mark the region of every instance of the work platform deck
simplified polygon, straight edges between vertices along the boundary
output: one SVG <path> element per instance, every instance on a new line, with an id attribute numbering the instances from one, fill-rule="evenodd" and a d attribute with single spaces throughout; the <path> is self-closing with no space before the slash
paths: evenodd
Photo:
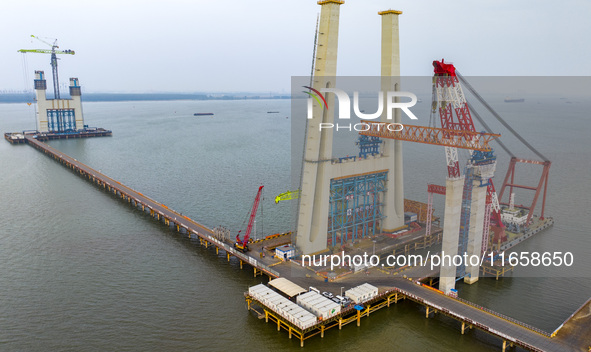
<path id="1" fill-rule="evenodd" d="M 322 338 L 326 330 L 336 326 L 341 327 L 353 321 L 357 320 L 357 326 L 360 326 L 360 318 L 369 316 L 371 312 L 396 303 L 401 299 L 407 299 L 415 302 L 425 307 L 425 318 L 438 314 L 442 314 L 458 321 L 461 335 L 471 329 L 476 328 L 502 339 L 502 351 L 511 346 L 518 346 L 533 351 L 578 351 L 576 347 L 570 344 L 568 339 L 558 339 L 552 338 L 552 334 L 466 301 L 447 296 L 434 289 L 407 279 L 399 278 L 382 283 L 379 296 L 363 304 L 364 310 L 356 311 L 351 308 L 345 309 L 338 315 L 325 321 L 321 321 L 309 328 L 304 330 L 298 328 L 284 319 L 270 308 L 259 302 L 256 303 L 264 308 L 266 321 L 271 317 L 273 321 L 277 323 L 278 329 L 282 328 L 289 331 L 289 338 L 293 334 L 300 340 L 302 346 L 305 339 L 321 333 Z M 246 294 L 249 309 L 254 299 Z M 371 281 L 375 285 L 381 282 Z"/>
<path id="2" fill-rule="evenodd" d="M 554 333 L 545 332 L 528 325 L 469 302 L 447 296 L 437 290 L 414 281 L 389 275 L 370 277 L 363 275 L 351 275 L 342 281 L 332 282 L 325 282 L 318 277 L 309 275 L 309 270 L 297 264 L 277 261 L 269 265 L 269 258 L 258 259 L 251 255 L 262 253 L 255 251 L 249 255 L 236 251 L 233 246 L 217 238 L 213 230 L 126 186 L 50 146 L 31 135 L 24 135 L 25 142 L 54 159 L 94 184 L 158 220 L 193 239 L 198 239 L 202 245 L 215 247 L 217 254 L 221 248 L 226 254 L 229 261 L 231 256 L 238 258 L 241 267 L 244 262 L 253 267 L 255 276 L 265 274 L 271 278 L 286 277 L 302 286 L 317 285 L 322 288 L 337 290 L 344 285 L 355 286 L 367 282 L 380 288 L 381 294 L 375 299 L 365 303 L 364 309 L 353 315 L 340 315 L 330 327 L 357 320 L 375 310 L 389 306 L 393 297 L 395 303 L 400 298 L 408 299 L 424 306 L 427 319 L 432 314 L 442 314 L 461 322 L 461 334 L 472 328 L 476 328 L 498 337 L 502 340 L 503 351 L 508 346 L 519 346 L 532 351 L 580 351 L 591 343 L 591 333 L 590 303 L 588 302 L 582 307 Z M 319 333 L 323 336 L 329 322 L 315 326 L 316 332 L 302 331 L 299 336 L 303 345 L 303 340 Z M 275 315 L 279 329 L 283 326 L 290 330 L 290 336 L 294 332 L 288 324 Z M 264 240 L 260 242 L 262 252 L 265 246 Z M 351 314 L 352 310 L 344 310 L 342 314 Z M 282 239 L 275 238 L 272 240 L 281 243 Z"/>
<path id="3" fill-rule="evenodd" d="M 22 144 L 26 143 L 26 137 L 28 136 L 40 141 L 54 140 L 59 139 L 72 139 L 85 138 L 111 136 L 113 131 L 100 128 L 88 128 L 90 129 L 68 132 L 59 132 L 61 133 L 51 132 L 25 131 L 21 132 L 10 132 L 4 134 L 4 138 L 11 144 Z"/>

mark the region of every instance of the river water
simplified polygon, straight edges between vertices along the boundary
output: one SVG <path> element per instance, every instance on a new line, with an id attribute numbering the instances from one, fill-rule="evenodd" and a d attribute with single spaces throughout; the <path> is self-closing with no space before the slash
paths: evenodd
<path id="1" fill-rule="evenodd" d="M 206 351 L 243 350 L 247 351 L 300 350 L 299 343 L 247 311 L 242 292 L 264 279 L 252 277 L 252 270 L 240 270 L 238 264 L 203 248 L 90 184 L 48 157 L 25 145 L 12 146 L 4 141 L 0 143 L 0 350 L 5 351 Z M 264 184 L 263 214 L 257 221 L 258 236 L 289 230 L 290 206 L 287 201 L 275 206 L 273 198 L 290 186 L 290 102 L 286 100 L 94 102 L 84 104 L 86 124 L 113 129 L 113 137 L 78 140 L 51 141 L 51 145 L 123 183 L 210 227 L 221 225 L 238 230 L 243 224 L 259 185 Z M 511 119 L 511 109 L 526 109 L 526 105 L 499 106 L 508 116 L 508 120 L 553 160 L 546 213 L 555 218 L 556 226 L 521 245 L 520 250 L 575 250 L 575 262 L 588 269 L 591 244 L 588 228 L 589 208 L 589 119 L 580 113 L 591 109 L 588 101 L 566 105 L 561 99 L 543 103 L 544 110 L 567 107 L 566 120 L 554 116 L 542 121 L 519 110 L 520 117 Z M 445 317 L 425 318 L 421 307 L 409 302 L 403 302 L 363 320 L 360 329 L 352 325 L 306 341 L 306 349 L 333 351 L 379 350 L 498 351 L 501 341 L 476 330 L 460 336 L 458 323 Z M 551 332 L 591 295 L 590 270 L 570 272 L 548 270 L 542 275 L 513 274 L 500 280 L 484 279 L 471 286 L 459 284 L 460 296 Z M 406 197 L 426 202 L 426 182 L 444 183 L 444 153 L 435 154 L 429 147 L 408 145 L 405 150 Z M 0 127 L 3 133 L 34 127 L 34 107 L 23 104 L 0 104 Z M 498 167 L 496 182 L 501 185 L 507 157 Z M 193 112 L 215 112 L 214 117 L 193 117 Z M 442 201 L 435 206 L 442 214 Z"/>

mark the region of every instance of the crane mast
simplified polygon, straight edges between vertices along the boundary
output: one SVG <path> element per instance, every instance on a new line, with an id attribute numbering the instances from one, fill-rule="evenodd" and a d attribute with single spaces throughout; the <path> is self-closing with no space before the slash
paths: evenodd
<path id="1" fill-rule="evenodd" d="M 25 53 L 29 52 L 38 53 L 51 54 L 51 62 L 53 82 L 54 94 L 54 99 L 60 99 L 59 83 L 58 70 L 58 65 L 57 58 L 56 54 L 66 54 L 73 55 L 76 53 L 72 50 L 55 50 L 59 48 L 57 44 L 57 38 L 51 43 L 45 41 L 34 35 L 30 36 L 40 41 L 45 44 L 49 45 L 51 48 L 50 50 L 46 49 L 21 49 L 17 52 Z"/>
<path id="2" fill-rule="evenodd" d="M 483 229 L 482 253 L 487 250 L 492 215 L 494 224 L 502 229 L 499 201 L 492 180 L 496 166 L 496 159 L 492 149 L 488 151 L 470 151 L 471 157 L 466 167 L 461 219 L 460 253 L 465 250 L 467 240 L 470 217 L 470 206 L 473 182 L 476 177 L 486 181 L 487 193 Z M 470 109 L 466 100 L 453 64 L 445 63 L 443 59 L 439 61 L 433 61 L 434 71 L 433 88 L 437 102 L 432 105 L 433 110 L 438 109 L 442 128 L 455 131 L 465 131 L 476 132 Z M 448 171 L 448 178 L 460 178 L 459 162 L 457 158 L 457 148 L 446 147 L 446 156 Z"/>

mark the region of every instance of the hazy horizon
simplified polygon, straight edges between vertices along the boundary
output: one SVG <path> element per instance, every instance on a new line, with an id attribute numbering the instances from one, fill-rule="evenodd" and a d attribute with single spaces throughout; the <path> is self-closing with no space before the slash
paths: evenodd
<path id="1" fill-rule="evenodd" d="M 29 36 L 57 38 L 61 50 L 72 49 L 77 55 L 59 55 L 60 82 L 67 83 L 68 77 L 77 77 L 86 92 L 270 92 L 289 92 L 291 76 L 310 75 L 315 25 L 320 8 L 316 0 L 274 1 L 270 0 L 213 2 L 201 0 L 141 1 L 89 1 L 57 0 L 53 1 L 25 0 L 5 3 L 0 18 L 4 44 L 0 48 L 0 90 L 20 90 L 31 88 L 34 70 L 44 70 L 50 80 L 51 72 L 49 55 L 32 53 L 20 54 L 18 49 L 46 49 L 50 47 Z M 478 1 L 459 0 L 454 2 L 426 1 L 347 0 L 340 10 L 338 76 L 370 76 L 380 74 L 381 19 L 376 12 L 391 8 L 403 11 L 400 22 L 401 75 L 428 76 L 432 74 L 431 61 L 442 58 L 454 63 L 465 76 L 589 76 L 591 71 L 586 59 L 591 56 L 591 48 L 586 45 L 591 28 L 587 16 L 591 11 L 591 3 L 583 0 L 568 0 L 558 4 L 553 1 Z"/>

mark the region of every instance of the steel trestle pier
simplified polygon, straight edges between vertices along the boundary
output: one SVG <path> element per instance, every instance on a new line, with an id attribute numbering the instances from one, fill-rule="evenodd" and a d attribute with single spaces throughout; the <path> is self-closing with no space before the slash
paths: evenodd
<path id="1" fill-rule="evenodd" d="M 212 230 L 154 200 L 90 167 L 29 135 L 25 136 L 26 143 L 50 156 L 75 172 L 116 196 L 147 213 L 153 217 L 169 226 L 173 226 L 177 231 L 186 234 L 189 238 L 198 239 L 206 247 L 215 245 L 217 253 L 220 249 L 225 251 L 229 260 L 231 255 L 240 259 L 240 268 L 245 263 L 253 267 L 255 276 L 265 274 L 272 278 L 279 277 L 279 273 L 253 258 L 237 251 L 231 246 L 216 238 Z"/>

